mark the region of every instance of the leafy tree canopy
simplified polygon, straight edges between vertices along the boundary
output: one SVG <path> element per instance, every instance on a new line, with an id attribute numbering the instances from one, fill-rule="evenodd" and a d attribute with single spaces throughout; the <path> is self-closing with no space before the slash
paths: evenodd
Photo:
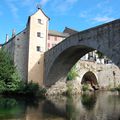
<path id="1" fill-rule="evenodd" d="M 19 84 L 21 81 L 19 76 L 14 65 L 13 61 L 7 52 L 4 51 L 4 49 L 0 49 L 0 92 L 8 91 L 12 91 L 16 90 L 19 86 Z"/>

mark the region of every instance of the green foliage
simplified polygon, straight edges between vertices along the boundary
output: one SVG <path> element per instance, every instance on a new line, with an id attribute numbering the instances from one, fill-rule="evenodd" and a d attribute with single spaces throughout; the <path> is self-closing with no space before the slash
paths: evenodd
<path id="1" fill-rule="evenodd" d="M 81 102 L 84 107 L 88 110 L 92 110 L 94 108 L 96 101 L 96 95 L 94 94 L 82 94 L 81 98 Z"/>
<path id="2" fill-rule="evenodd" d="M 75 66 L 74 65 L 68 74 L 67 77 L 67 81 L 74 80 L 78 75 L 76 65 Z"/>
<path id="3" fill-rule="evenodd" d="M 30 82 L 27 84 L 23 83 L 15 67 L 14 68 L 14 64 L 11 58 L 8 54 L 7 52 L 6 52 L 2 49 L 0 49 L 0 93 L 7 95 L 13 94 L 17 95 L 18 94 L 30 96 L 41 96 L 45 95 L 46 91 L 46 89 L 41 87 L 38 87 L 40 86 L 36 83 Z"/>
<path id="4" fill-rule="evenodd" d="M 12 119 L 10 120 L 16 119 L 21 117 L 19 116 L 22 116 L 23 115 L 25 110 L 24 105 L 23 106 L 24 101 L 22 102 L 20 102 L 13 98 L 2 98 L 1 96 L 0 101 L 0 120 L 5 120 Z"/>
<path id="5" fill-rule="evenodd" d="M 103 53 L 102 53 L 98 51 L 95 53 L 99 56 L 97 57 L 101 59 L 104 58 L 104 57 Z"/>
<path id="6" fill-rule="evenodd" d="M 119 92 L 120 92 L 120 83 L 115 89 Z"/>
<path id="7" fill-rule="evenodd" d="M 21 94 L 26 96 L 37 97 L 44 97 L 46 92 L 46 89 L 42 87 L 40 87 L 37 83 L 33 83 L 32 81 L 27 84 L 21 82 L 20 86 L 19 84 L 19 89 L 17 91 L 18 94 Z"/>
<path id="8" fill-rule="evenodd" d="M 82 88 L 83 91 L 87 91 L 89 89 L 88 84 L 84 84 L 83 83 Z"/>
<path id="9" fill-rule="evenodd" d="M 9 98 L 1 98 L 0 101 L 0 108 L 11 108 L 15 106 L 17 104 L 15 99 L 11 98 L 7 99 Z"/>
<path id="10" fill-rule="evenodd" d="M 39 90 L 39 85 L 37 83 L 33 83 L 32 81 L 26 85 L 24 89 L 24 91 L 27 93 L 25 94 L 32 95 L 36 94 Z"/>
<path id="11" fill-rule="evenodd" d="M 19 86 L 20 81 L 21 81 L 19 76 L 17 72 L 16 73 L 16 69 L 11 58 L 8 54 L 7 52 L 6 52 L 2 49 L 0 49 L 0 92 L 8 91 L 12 91 L 16 90 Z"/>
<path id="12" fill-rule="evenodd" d="M 0 92 L 1 94 L 4 90 L 5 92 L 5 85 L 4 81 L 0 81 Z"/>
<path id="13" fill-rule="evenodd" d="M 67 89 L 66 94 L 67 96 L 71 96 L 73 87 L 71 83 L 68 83 L 67 85 Z"/>

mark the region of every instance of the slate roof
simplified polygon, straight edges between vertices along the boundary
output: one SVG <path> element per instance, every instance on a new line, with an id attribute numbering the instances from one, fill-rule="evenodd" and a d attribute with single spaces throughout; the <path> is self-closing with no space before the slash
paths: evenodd
<path id="1" fill-rule="evenodd" d="M 68 33 L 64 33 L 53 30 L 49 30 L 48 34 L 50 35 L 63 37 L 68 37 L 70 35 Z"/>

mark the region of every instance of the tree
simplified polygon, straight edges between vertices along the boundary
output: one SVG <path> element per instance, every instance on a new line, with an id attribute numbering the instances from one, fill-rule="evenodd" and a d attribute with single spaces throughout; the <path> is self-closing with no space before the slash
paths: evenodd
<path id="1" fill-rule="evenodd" d="M 10 56 L 9 56 L 7 52 L 4 51 L 4 49 L 0 49 L 0 92 L 7 91 L 12 91 L 16 90 L 19 86 L 19 84 L 21 81 L 19 76 L 14 65 L 13 61 Z"/>

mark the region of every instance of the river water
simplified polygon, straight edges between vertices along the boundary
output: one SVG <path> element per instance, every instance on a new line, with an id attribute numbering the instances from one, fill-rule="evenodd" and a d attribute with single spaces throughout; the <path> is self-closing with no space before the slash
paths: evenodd
<path id="1" fill-rule="evenodd" d="M 19 98 L 6 98 L 0 97 L 0 120 L 120 120 L 120 96 L 118 93 L 114 92 L 97 92 L 95 93 L 89 93 L 77 96 L 63 97 L 59 96 L 55 97 L 50 97 L 46 100 L 38 100 Z"/>

